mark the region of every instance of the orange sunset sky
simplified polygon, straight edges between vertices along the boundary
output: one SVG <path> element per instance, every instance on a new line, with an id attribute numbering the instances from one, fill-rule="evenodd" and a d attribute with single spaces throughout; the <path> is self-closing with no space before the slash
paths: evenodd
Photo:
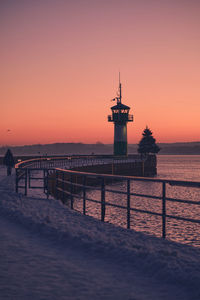
<path id="1" fill-rule="evenodd" d="M 0 5 L 0 36 L 1 40 L 0 55 L 0 99 L 1 103 L 0 118 L 0 145 L 19 145 L 40 143 L 69 142 L 95 143 L 99 141 L 106 143 L 113 143 L 113 124 L 107 122 L 107 117 L 113 104 L 110 100 L 115 97 L 118 86 L 118 72 L 121 72 L 123 103 L 131 107 L 130 113 L 134 114 L 134 122 L 128 124 L 128 143 L 138 143 L 145 125 L 149 126 L 158 142 L 200 141 L 200 1 L 196 0 L 139 0 L 89 0 L 1 0 Z"/>

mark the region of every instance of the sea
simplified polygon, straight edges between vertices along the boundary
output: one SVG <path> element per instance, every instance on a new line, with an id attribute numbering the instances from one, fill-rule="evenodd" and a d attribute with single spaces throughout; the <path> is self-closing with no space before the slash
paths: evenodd
<path id="1" fill-rule="evenodd" d="M 165 179 L 170 179 L 191 181 L 200 182 L 200 155 L 157 155 L 157 176 L 154 178 Z M 173 198 L 185 200 L 190 200 L 199 203 L 199 205 L 167 201 L 166 204 L 166 213 L 169 215 L 200 220 L 200 192 L 200 188 L 177 186 L 173 186 L 166 184 L 166 196 Z M 166 238 L 170 240 L 198 247 L 200 247 L 200 224 L 168 218 L 166 218 Z M 131 211 L 131 217 L 130 219 L 131 229 L 160 237 L 162 236 L 162 217 L 139 212 Z M 126 195 L 118 194 L 107 191 L 109 189 L 126 192 L 127 186 L 126 181 L 110 183 L 106 185 L 106 191 L 105 195 L 107 204 L 112 203 L 126 207 L 127 199 Z M 162 213 L 162 201 L 158 199 L 151 199 L 140 196 L 131 196 L 130 202 L 131 208 L 139 209 Z M 131 192 L 145 195 L 162 196 L 162 183 L 131 181 Z M 127 227 L 127 213 L 126 209 L 117 208 L 108 205 L 106 207 L 105 222 L 113 223 L 118 226 Z M 90 215 L 96 218 L 100 219 L 101 215 L 101 205 L 90 201 L 86 201 L 86 214 Z M 86 198 L 96 200 L 100 199 L 100 190 L 91 190 L 86 192 Z M 75 209 L 82 211 L 83 204 L 81 199 L 76 199 L 74 205 Z"/>

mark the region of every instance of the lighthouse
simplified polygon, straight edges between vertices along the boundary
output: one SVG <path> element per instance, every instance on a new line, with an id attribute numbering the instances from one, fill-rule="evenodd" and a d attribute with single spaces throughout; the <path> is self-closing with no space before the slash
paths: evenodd
<path id="1" fill-rule="evenodd" d="M 129 114 L 130 107 L 123 104 L 122 103 L 122 86 L 120 80 L 120 76 L 119 79 L 119 90 L 117 95 L 118 96 L 111 100 L 118 102 L 115 105 L 111 107 L 112 115 L 108 115 L 108 122 L 113 122 L 114 124 L 114 155 L 119 156 L 126 156 L 128 152 L 127 151 L 127 122 L 133 122 L 133 115 Z"/>

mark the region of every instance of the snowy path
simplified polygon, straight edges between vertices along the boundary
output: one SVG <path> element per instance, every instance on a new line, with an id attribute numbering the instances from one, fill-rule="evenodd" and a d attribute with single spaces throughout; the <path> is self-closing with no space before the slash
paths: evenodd
<path id="1" fill-rule="evenodd" d="M 83 216 L 76 212 L 69 210 L 57 201 L 51 200 L 27 198 L 16 194 L 12 191 L 13 177 L 7 178 L 2 177 L 0 185 L 0 299 L 24 300 L 29 299 L 71 299 L 75 300 L 90 299 L 118 299 L 137 300 L 142 299 L 199 300 L 200 291 L 198 285 L 200 281 L 200 251 L 194 248 L 162 240 L 116 227 L 110 224 L 104 224 L 92 218 Z"/>
<path id="2" fill-rule="evenodd" d="M 159 287 L 157 282 L 129 268 L 122 269 L 121 265 L 114 264 L 110 261 L 105 261 L 100 259 L 100 255 L 92 257 L 80 249 L 73 249 L 67 246 L 63 247 L 33 234 L 3 218 L 0 222 L 0 239 L 2 244 L 0 257 L 1 265 L 1 299 L 187 299 L 185 292 L 170 285 L 163 284 Z"/>

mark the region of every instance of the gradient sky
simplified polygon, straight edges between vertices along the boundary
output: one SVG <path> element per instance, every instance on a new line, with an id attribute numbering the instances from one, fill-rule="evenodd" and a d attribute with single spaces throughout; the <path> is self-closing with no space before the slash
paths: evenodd
<path id="1" fill-rule="evenodd" d="M 134 123 L 128 123 L 128 143 L 138 143 L 145 125 L 149 126 L 158 142 L 200 141 L 200 1 L 156 0 L 112 0 L 70 0 L 0 0 L 0 36 L 1 40 L 0 55 L 0 99 L 1 103 L 0 118 L 0 145 L 17 145 L 41 143 L 71 142 L 95 143 L 99 141 L 106 143 L 113 143 L 113 124 L 107 122 L 107 116 L 113 103 L 109 101 L 115 97 L 118 86 L 118 72 L 121 72 L 122 89 L 123 97 L 122 102 L 131 107 L 130 113 L 134 114 Z"/>

